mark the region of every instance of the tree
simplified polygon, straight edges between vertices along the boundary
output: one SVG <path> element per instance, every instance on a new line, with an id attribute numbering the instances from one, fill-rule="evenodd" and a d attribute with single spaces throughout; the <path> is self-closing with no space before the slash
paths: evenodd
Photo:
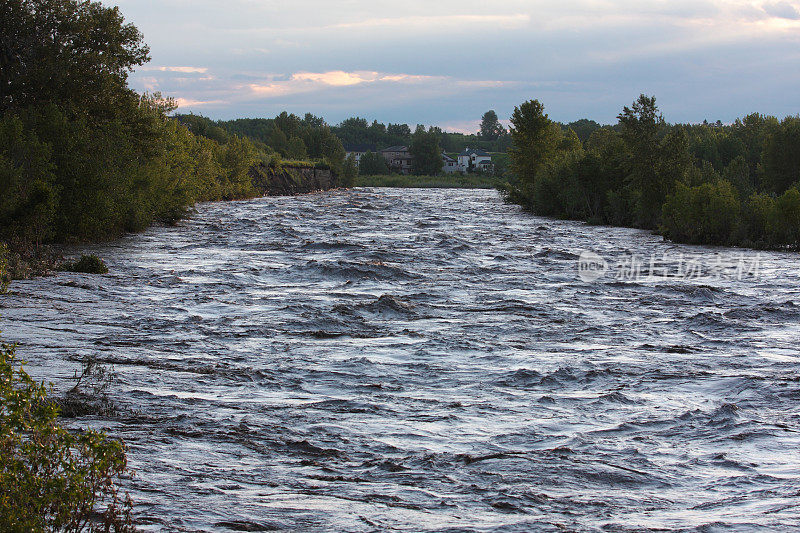
<path id="1" fill-rule="evenodd" d="M 355 155 L 351 153 L 347 157 L 344 162 L 340 185 L 344 187 L 352 187 L 356 177 L 358 176 L 359 170 Z"/>
<path id="2" fill-rule="evenodd" d="M 427 132 L 423 125 L 418 125 L 416 130 L 412 138 L 412 142 L 409 150 L 413 158 L 413 172 L 417 175 L 437 175 L 441 172 L 443 164 L 439 142 L 439 136 L 435 130 L 431 127 Z"/>
<path id="3" fill-rule="evenodd" d="M 664 120 L 658 109 L 655 98 L 642 94 L 633 104 L 631 108 L 626 106 L 618 117 L 622 136 L 627 146 L 630 155 L 629 166 L 629 179 L 631 184 L 640 194 L 637 210 L 638 221 L 641 226 L 651 228 L 657 227 L 666 193 L 664 186 L 656 172 L 659 156 L 659 145 L 658 136 L 660 128 L 664 125 Z"/>
<path id="4" fill-rule="evenodd" d="M 366 176 L 379 175 L 388 175 L 390 172 L 386 159 L 380 153 L 367 152 L 361 156 L 359 163 L 359 174 Z"/>
<path id="5" fill-rule="evenodd" d="M 29 106 L 53 103 L 73 113 L 85 113 L 90 116 L 107 118 L 116 116 L 132 107 L 138 99 L 135 93 L 127 87 L 127 76 L 131 70 L 149 60 L 149 49 L 143 42 L 141 34 L 132 24 L 125 24 L 118 8 L 105 7 L 101 3 L 75 0 L 7 0 L 0 7 L 0 111 L 19 109 Z"/>
<path id="6" fill-rule="evenodd" d="M 387 133 L 390 135 L 402 138 L 407 140 L 411 135 L 411 131 L 410 127 L 406 124 L 389 124 L 387 128 Z"/>
<path id="7" fill-rule="evenodd" d="M 320 128 L 326 125 L 324 118 L 316 116 L 310 113 L 305 113 L 303 121 L 305 125 L 311 128 Z"/>
<path id="8" fill-rule="evenodd" d="M 599 130 L 602 126 L 594 120 L 584 119 L 580 119 L 580 120 L 567 124 L 568 128 L 573 130 L 578 136 L 581 142 L 584 143 L 588 140 L 595 131 Z"/>
<path id="9" fill-rule="evenodd" d="M 763 151 L 763 170 L 762 183 L 768 191 L 778 194 L 782 194 L 794 184 L 800 181 L 800 116 L 786 117 L 781 123 L 766 139 Z"/>
<path id="10" fill-rule="evenodd" d="M 335 135 L 331 131 L 327 126 L 320 129 L 321 136 L 320 143 L 320 154 L 322 158 L 330 164 L 332 172 L 338 175 L 342 174 L 346 153 L 341 140 Z"/>
<path id="11" fill-rule="evenodd" d="M 488 110 L 482 117 L 479 133 L 479 137 L 483 140 L 490 141 L 495 141 L 502 135 L 506 133 L 505 128 L 500 123 L 497 115 L 494 110 Z"/>
<path id="12" fill-rule="evenodd" d="M 294 136 L 289 139 L 287 144 L 286 153 L 286 157 L 290 159 L 299 160 L 304 160 L 308 158 L 306 147 L 303 141 L 300 137 Z"/>
<path id="13" fill-rule="evenodd" d="M 526 102 L 515 108 L 511 118 L 511 130 L 512 145 L 509 151 L 512 170 L 523 185 L 532 184 L 538 171 L 552 159 L 556 152 L 560 138 L 560 133 L 555 125 L 544 112 L 544 106 L 537 100 Z"/>

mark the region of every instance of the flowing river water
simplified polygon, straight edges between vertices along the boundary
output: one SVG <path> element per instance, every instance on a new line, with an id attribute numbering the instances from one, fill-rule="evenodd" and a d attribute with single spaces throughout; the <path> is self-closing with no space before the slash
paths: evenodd
<path id="1" fill-rule="evenodd" d="M 116 371 L 110 391 L 118 413 L 75 419 L 70 424 L 101 428 L 126 441 L 135 477 L 125 483 L 144 531 L 684 531 L 789 531 L 800 527 L 800 255 L 674 245 L 646 232 L 537 218 L 502 202 L 495 191 L 356 189 L 293 197 L 200 205 L 197 214 L 174 227 L 159 227 L 87 250 L 106 258 L 111 273 L 99 276 L 66 273 L 12 284 L 12 293 L 0 300 L 3 337 L 16 342 L 31 374 L 65 391 L 84 357 L 91 356 Z M 598 280 L 578 277 L 578 255 L 590 249 L 607 260 L 609 269 Z M 684 268 L 684 257 L 699 259 L 701 269 Z M 639 276 L 633 274 L 634 256 L 645 259 Z"/>

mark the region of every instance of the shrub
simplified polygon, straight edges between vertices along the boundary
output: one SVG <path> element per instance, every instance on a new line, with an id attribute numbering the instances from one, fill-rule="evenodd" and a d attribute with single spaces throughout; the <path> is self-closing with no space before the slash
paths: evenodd
<path id="1" fill-rule="evenodd" d="M 777 233 L 777 244 L 795 249 L 800 248 L 800 192 L 796 187 L 792 187 L 776 199 L 776 210 L 775 229 Z"/>
<path id="2" fill-rule="evenodd" d="M 62 270 L 79 273 L 100 274 L 108 273 L 108 269 L 104 261 L 95 255 L 82 255 L 80 259 L 73 263 L 68 263 L 62 266 Z"/>
<path id="3" fill-rule="evenodd" d="M 738 235 L 741 207 L 735 188 L 726 180 L 719 180 L 714 183 L 706 183 L 692 188 L 678 182 L 675 192 L 668 196 L 663 208 L 662 231 L 666 237 L 676 241 L 699 244 L 727 244 L 735 241 Z"/>
<path id="4" fill-rule="evenodd" d="M 775 200 L 771 195 L 764 193 L 752 193 L 743 207 L 743 222 L 746 228 L 747 243 L 762 248 L 770 246 L 774 244 L 775 234 L 774 224 L 776 220 L 776 211 Z"/>
<path id="5" fill-rule="evenodd" d="M 8 270 L 8 248 L 4 243 L 0 242 L 0 295 L 6 292 L 10 282 L 10 278 Z"/>
<path id="6" fill-rule="evenodd" d="M 93 430 L 72 434 L 58 424 L 58 407 L 48 399 L 45 386 L 34 381 L 18 364 L 13 346 L 0 343 L 0 531 L 17 532 L 34 532 L 45 531 L 96 532 L 105 531 L 126 532 L 135 530 L 132 524 L 130 499 L 121 500 L 115 482 L 126 472 L 127 462 L 123 444 Z"/>

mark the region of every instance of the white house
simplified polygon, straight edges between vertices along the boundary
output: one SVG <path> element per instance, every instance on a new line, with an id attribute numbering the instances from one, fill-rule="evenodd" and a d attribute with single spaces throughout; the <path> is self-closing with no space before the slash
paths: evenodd
<path id="1" fill-rule="evenodd" d="M 368 152 L 376 153 L 376 145 L 372 144 L 354 144 L 350 145 L 346 145 L 344 146 L 346 154 L 346 158 L 353 154 L 357 164 L 360 164 L 360 160 L 363 155 Z"/>
<path id="2" fill-rule="evenodd" d="M 491 156 L 485 150 L 465 148 L 457 157 L 457 161 L 456 170 L 463 172 L 469 172 L 477 170 L 481 166 L 485 168 L 486 164 L 481 165 L 481 162 L 486 161 L 491 162 Z"/>
<path id="3" fill-rule="evenodd" d="M 411 155 L 407 146 L 391 146 L 380 151 L 381 155 L 385 158 L 391 171 L 394 172 L 406 175 L 410 174 L 412 170 L 413 157 Z"/>
<path id="4" fill-rule="evenodd" d="M 443 162 L 442 171 L 446 173 L 453 173 L 458 171 L 457 165 L 457 161 L 449 156 L 444 152 L 442 152 L 442 156 Z"/>

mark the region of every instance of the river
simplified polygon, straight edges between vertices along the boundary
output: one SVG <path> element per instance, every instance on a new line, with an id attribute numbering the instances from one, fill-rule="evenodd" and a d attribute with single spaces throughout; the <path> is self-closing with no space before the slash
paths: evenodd
<path id="1" fill-rule="evenodd" d="M 66 273 L 12 284 L 12 293 L 0 300 L 4 339 L 15 341 L 30 373 L 64 392 L 82 359 L 90 355 L 117 372 L 110 390 L 117 414 L 76 419 L 71 424 L 101 428 L 126 441 L 135 478 L 126 482 L 140 527 L 146 531 L 647 531 L 785 531 L 800 528 L 800 255 L 675 245 L 647 232 L 536 218 L 502 202 L 495 191 L 356 189 L 294 197 L 207 204 L 177 226 L 156 228 L 87 250 L 106 259 L 111 273 L 101 276 Z M 607 270 L 578 271 L 579 255 L 588 249 L 607 262 Z"/>

